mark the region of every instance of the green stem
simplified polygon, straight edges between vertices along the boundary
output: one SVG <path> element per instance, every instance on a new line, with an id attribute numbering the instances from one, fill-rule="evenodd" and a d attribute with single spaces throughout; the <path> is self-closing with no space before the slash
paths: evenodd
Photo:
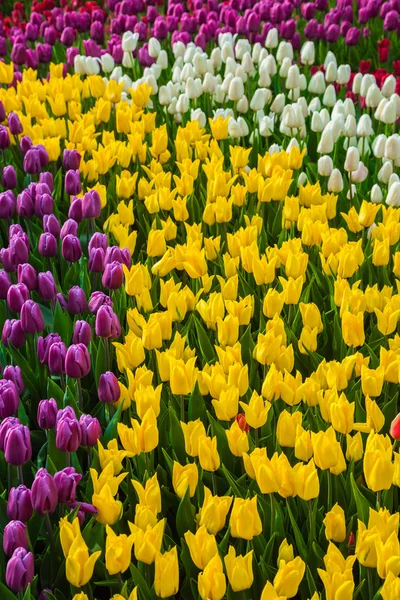
<path id="1" fill-rule="evenodd" d="M 44 514 L 44 520 L 50 543 L 52 552 L 55 557 L 55 544 L 50 517 L 47 511 Z"/>
<path id="2" fill-rule="evenodd" d="M 217 485 L 215 473 L 213 472 L 211 473 L 212 477 L 213 494 L 214 496 L 218 495 L 217 489 Z"/>
<path id="3" fill-rule="evenodd" d="M 184 395 L 180 395 L 180 418 L 182 422 L 185 422 L 185 410 L 184 399 Z"/>
<path id="4" fill-rule="evenodd" d="M 22 485 L 24 484 L 23 475 L 22 466 L 20 465 L 17 467 L 18 471 L 18 477 L 20 485 Z"/>

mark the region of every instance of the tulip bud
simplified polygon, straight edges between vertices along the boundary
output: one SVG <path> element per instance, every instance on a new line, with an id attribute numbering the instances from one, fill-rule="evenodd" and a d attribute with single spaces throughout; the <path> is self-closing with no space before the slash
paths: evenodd
<path id="1" fill-rule="evenodd" d="M 73 235 L 69 234 L 63 238 L 62 243 L 62 255 L 64 259 L 70 262 L 76 262 L 80 259 L 82 255 L 82 251 L 80 242 L 79 238 Z"/>
<path id="2" fill-rule="evenodd" d="M 2 332 L 2 342 L 5 347 L 8 347 L 9 342 L 16 348 L 20 348 L 24 345 L 25 341 L 25 334 L 23 330 L 21 321 L 14 319 L 11 320 L 7 319 L 4 324 Z"/>
<path id="3" fill-rule="evenodd" d="M 101 211 L 101 201 L 100 196 L 96 190 L 91 190 L 85 194 L 82 200 L 82 213 L 84 218 L 89 218 L 91 219 L 100 217 Z"/>
<path id="4" fill-rule="evenodd" d="M 68 467 L 54 474 L 54 482 L 56 486 L 58 493 L 58 502 L 64 504 L 75 501 L 76 497 L 76 490 L 77 486 L 82 479 L 82 475 L 76 472 L 73 467 Z"/>
<path id="5" fill-rule="evenodd" d="M 75 415 L 71 416 L 62 414 L 61 418 L 57 417 L 56 428 L 56 447 L 60 450 L 66 452 L 76 452 L 80 445 L 81 441 L 81 432 L 78 421 Z"/>
<path id="6" fill-rule="evenodd" d="M 34 509 L 39 515 L 43 516 L 46 512 L 50 514 L 53 513 L 57 505 L 58 497 L 58 492 L 53 478 L 45 468 L 40 468 L 37 472 L 32 486 L 31 493 L 32 505 Z"/>
<path id="7" fill-rule="evenodd" d="M 16 417 L 7 417 L 1 422 L 0 427 L 0 450 L 4 452 L 4 447 L 5 437 L 9 429 L 21 425 L 20 420 Z"/>
<path id="8" fill-rule="evenodd" d="M 395 417 L 391 424 L 390 431 L 390 435 L 396 440 L 400 440 L 400 414 Z"/>
<path id="9" fill-rule="evenodd" d="M 22 305 L 21 312 L 21 322 L 22 328 L 25 333 L 40 333 L 44 328 L 44 319 L 40 308 L 38 304 L 32 300 L 28 300 Z"/>
<path id="10" fill-rule="evenodd" d="M 8 364 L 4 369 L 3 373 L 3 377 L 5 380 L 12 381 L 15 385 L 20 396 L 23 393 L 24 389 L 24 383 L 21 368 L 18 366 L 15 367 Z"/>
<path id="11" fill-rule="evenodd" d="M 104 403 L 113 403 L 119 400 L 120 396 L 120 389 L 118 381 L 116 377 L 112 372 L 109 371 L 100 375 L 98 386 L 98 396 L 100 401 Z"/>
<path id="12" fill-rule="evenodd" d="M 82 189 L 80 178 L 79 170 L 74 170 L 70 169 L 72 170 L 67 171 L 65 178 L 65 190 L 68 195 L 72 195 L 74 196 L 80 193 Z"/>
<path id="13" fill-rule="evenodd" d="M 62 240 L 68 235 L 76 236 L 78 231 L 78 224 L 73 218 L 66 220 L 62 227 L 60 233 L 60 237 Z"/>
<path id="14" fill-rule="evenodd" d="M 84 290 L 78 286 L 74 286 L 69 290 L 68 295 L 68 300 L 67 304 L 68 308 L 68 311 L 74 314 L 84 313 L 87 309 L 87 305 L 86 296 Z"/>
<path id="15" fill-rule="evenodd" d="M 4 301 L 7 297 L 7 293 L 11 283 L 9 276 L 7 272 L 3 270 L 0 270 L 0 299 Z"/>
<path id="16" fill-rule="evenodd" d="M 7 556 L 11 556 L 17 548 L 21 547 L 28 551 L 29 545 L 28 537 L 26 530 L 26 525 L 20 521 L 16 520 L 12 520 L 5 526 L 3 534 L 3 547 L 4 551 Z"/>
<path id="17" fill-rule="evenodd" d="M 11 310 L 15 312 L 20 312 L 21 308 L 25 301 L 29 299 L 30 294 L 28 289 L 26 285 L 22 283 L 18 283 L 10 286 L 7 293 L 7 303 Z"/>
<path id="18" fill-rule="evenodd" d="M 17 187 L 17 179 L 16 172 L 14 167 L 10 165 L 11 166 L 8 166 L 4 167 L 2 175 L 2 183 L 3 187 L 7 190 L 11 190 Z"/>
<path id="19" fill-rule="evenodd" d="M 89 415 L 82 414 L 79 420 L 79 422 L 81 433 L 81 442 L 82 446 L 95 446 L 102 435 L 102 431 L 101 426 L 97 418 L 95 418 Z"/>
<path id="20" fill-rule="evenodd" d="M 13 381 L 5 379 L 0 379 L 0 419 L 4 419 L 11 416 L 17 412 L 19 404 L 19 398 L 18 391 L 17 387 Z"/>
<path id="21" fill-rule="evenodd" d="M 112 307 L 113 303 L 109 296 L 100 291 L 96 291 L 92 293 L 88 303 L 89 310 L 92 314 L 96 314 L 100 307 L 104 305 Z"/>
<path id="22" fill-rule="evenodd" d="M 18 547 L 14 552 L 7 564 L 6 573 L 6 585 L 14 592 L 23 592 L 33 580 L 34 574 L 34 559 L 33 554 L 22 547 Z"/>
<path id="23" fill-rule="evenodd" d="M 40 173 L 42 167 L 41 158 L 40 154 L 37 148 L 33 147 L 27 151 L 24 157 L 23 166 L 24 171 L 29 174 L 36 174 Z"/>
<path id="24" fill-rule="evenodd" d="M 70 377 L 77 379 L 84 377 L 89 373 L 91 368 L 90 357 L 88 350 L 84 344 L 80 343 L 78 344 L 74 344 L 69 347 L 65 359 L 65 366 L 66 374 Z"/>
<path id="25" fill-rule="evenodd" d="M 81 161 L 81 157 L 80 153 L 76 150 L 68 150 L 66 148 L 63 152 L 63 157 L 62 162 L 64 170 L 75 172 L 79 170 L 80 163 Z"/>
<path id="26" fill-rule="evenodd" d="M 102 279 L 102 284 L 105 288 L 112 289 L 116 289 L 120 288 L 122 284 L 124 279 L 124 275 L 121 263 L 114 261 L 106 265 Z"/>
<path id="27" fill-rule="evenodd" d="M 333 170 L 333 162 L 330 156 L 323 156 L 319 158 L 318 163 L 318 171 L 319 175 L 329 177 L 331 174 Z"/>
<path id="28" fill-rule="evenodd" d="M 7 507 L 7 515 L 9 519 L 22 521 L 23 522 L 27 522 L 32 515 L 33 511 L 31 497 L 31 491 L 25 485 L 21 485 L 16 488 L 11 488 L 8 498 Z"/>
<path id="29" fill-rule="evenodd" d="M 33 266 L 28 263 L 23 264 L 19 264 L 17 269 L 18 277 L 18 284 L 24 284 L 30 292 L 36 288 L 37 279 L 36 272 Z"/>
<path id="30" fill-rule="evenodd" d="M 108 237 L 106 234 L 102 234 L 99 232 L 95 232 L 91 238 L 88 245 L 88 249 L 89 253 L 94 249 L 100 248 L 104 250 L 104 253 L 107 249 L 108 245 Z M 117 261 L 120 262 L 122 261 Z"/>
<path id="31" fill-rule="evenodd" d="M 40 218 L 42 218 L 46 215 L 48 215 L 52 213 L 54 206 L 54 201 L 50 193 L 39 193 L 37 192 L 34 205 L 35 215 Z M 40 183 L 38 186 L 39 187 Z"/>
<path id="32" fill-rule="evenodd" d="M 121 328 L 120 323 L 118 317 L 111 307 L 107 306 L 101 306 L 97 312 L 96 316 L 95 329 L 96 335 L 103 338 L 118 338 L 121 334 Z"/>
<path id="33" fill-rule="evenodd" d="M 78 344 L 82 343 L 86 346 L 89 346 L 91 339 L 92 333 L 90 325 L 86 321 L 80 320 L 81 321 L 76 321 L 74 329 L 73 338 L 72 340 L 73 344 Z"/>
<path id="34" fill-rule="evenodd" d="M 48 365 L 49 369 L 52 374 L 60 375 L 65 372 L 65 367 L 66 347 L 63 342 L 55 342 L 49 347 L 48 358 Z"/>
<path id="35" fill-rule="evenodd" d="M 47 232 L 40 235 L 39 240 L 38 246 L 39 254 L 42 256 L 51 258 L 57 255 L 58 248 L 57 247 L 57 243 L 56 239 L 53 234 Z"/>
<path id="36" fill-rule="evenodd" d="M 48 399 L 49 400 L 44 399 L 39 402 L 37 416 L 38 423 L 40 428 L 46 430 L 54 428 L 56 424 L 56 420 L 58 409 L 56 401 L 52 398 Z"/>
<path id="37" fill-rule="evenodd" d="M 5 459 L 8 464 L 15 466 L 21 466 L 30 460 L 32 455 L 32 450 L 30 436 L 30 431 L 28 427 L 23 425 L 17 425 L 8 429 L 4 439 L 4 449 Z"/>

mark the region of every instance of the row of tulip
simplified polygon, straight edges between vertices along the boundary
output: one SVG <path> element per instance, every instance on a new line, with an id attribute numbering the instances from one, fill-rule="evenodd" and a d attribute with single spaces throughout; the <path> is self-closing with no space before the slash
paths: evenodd
<path id="1" fill-rule="evenodd" d="M 352 42 L 343 24 L 355 18 L 347 2 L 328 12 L 323 34 L 288 35 L 285 29 L 295 9 L 307 20 L 328 7 L 315 3 L 200 4 L 186 8 L 179 3 L 164 7 L 124 1 L 115 5 L 78 7 L 35 5 L 26 27 L 23 5 L 16 5 L 12 17 L 24 16 L 16 26 L 3 25 L 13 45 L 10 61 L 0 62 L 0 148 L 3 160 L 0 199 L 0 312 L 2 329 L 0 399 L 1 527 L 4 555 L 0 560 L 0 589 L 5 598 L 149 600 L 155 597 L 345 600 L 353 598 L 393 600 L 400 595 L 399 491 L 400 479 L 398 388 L 400 377 L 400 292 L 400 138 L 395 129 L 400 113 L 398 63 L 388 64 L 396 39 L 380 41 L 379 59 L 387 66 L 370 72 L 377 58 L 349 65 L 340 46 L 334 52 L 311 38 L 324 36 L 338 19 L 349 46 Z M 387 28 L 398 6 L 393 1 L 359 6 Z M 29 61 L 48 44 L 47 68 Z M 57 38 L 69 48 L 66 65 Z M 77 29 L 66 44 L 67 28 Z"/>

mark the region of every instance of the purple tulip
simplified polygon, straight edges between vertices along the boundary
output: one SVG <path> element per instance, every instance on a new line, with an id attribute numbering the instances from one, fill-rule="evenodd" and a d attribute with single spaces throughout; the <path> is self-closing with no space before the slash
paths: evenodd
<path id="1" fill-rule="evenodd" d="M 37 69 L 39 65 L 39 60 L 36 51 L 32 49 L 28 49 L 26 53 L 26 65 L 27 67 L 32 69 L 37 70 Z"/>
<path id="2" fill-rule="evenodd" d="M 2 184 L 4 188 L 9 190 L 14 189 L 17 185 L 17 177 L 15 169 L 12 165 L 11 165 L 4 167 L 2 175 Z"/>
<path id="3" fill-rule="evenodd" d="M 37 286 L 38 292 L 41 298 L 46 301 L 49 301 L 54 299 L 57 293 L 57 288 L 52 273 L 49 271 L 39 273 L 38 278 L 38 282 Z"/>
<path id="4" fill-rule="evenodd" d="M 6 571 L 6 585 L 14 592 L 21 592 L 25 590 L 32 581 L 34 576 L 34 559 L 33 554 L 22 547 L 18 547 L 14 552 L 7 564 Z"/>
<path id="5" fill-rule="evenodd" d="M 395 10 L 389 10 L 385 16 L 384 19 L 384 30 L 387 31 L 393 31 L 397 29 L 399 21 L 399 16 L 397 11 Z"/>
<path id="6" fill-rule="evenodd" d="M 24 44 L 19 44 L 19 43 L 12 46 L 11 57 L 11 61 L 18 65 L 22 65 L 25 63 L 26 57 L 26 48 Z"/>
<path id="7" fill-rule="evenodd" d="M 15 488 L 11 488 L 8 498 L 7 509 L 7 515 L 9 519 L 25 522 L 29 521 L 30 517 L 32 516 L 33 510 L 31 498 L 31 490 L 24 485 L 21 485 Z"/>
<path id="8" fill-rule="evenodd" d="M 0 122 L 4 122 L 6 118 L 6 113 L 4 105 L 2 101 L 0 101 Z"/>
<path id="9" fill-rule="evenodd" d="M 350 27 L 346 33 L 345 42 L 347 45 L 352 46 L 357 45 L 360 38 L 361 32 L 357 27 Z"/>
<path id="10" fill-rule="evenodd" d="M 80 178 L 79 170 L 70 170 L 66 173 L 65 180 L 65 190 L 67 194 L 72 195 L 76 195 L 80 193 L 82 189 Z"/>
<path id="11" fill-rule="evenodd" d="M 51 373 L 59 375 L 63 374 L 65 371 L 65 365 L 66 347 L 63 342 L 56 342 L 51 345 L 49 349 L 48 360 L 48 366 Z"/>
<path id="12" fill-rule="evenodd" d="M 57 342 L 61 342 L 62 340 L 58 333 L 51 333 L 44 337 L 38 337 L 37 346 L 37 353 L 39 360 L 42 364 L 48 364 L 48 358 L 49 352 L 51 345 Z"/>
<path id="13" fill-rule="evenodd" d="M 2 125 L 0 125 L 0 150 L 4 150 L 10 146 L 10 140 L 8 131 L 6 127 Z"/>
<path id="14" fill-rule="evenodd" d="M 31 174 L 36 174 L 40 173 L 42 167 L 40 154 L 37 148 L 32 148 L 27 151 L 24 157 L 23 167 L 25 172 Z"/>
<path id="15" fill-rule="evenodd" d="M 117 246 L 107 247 L 105 259 L 105 264 L 109 264 L 115 261 L 119 262 L 126 265 L 129 268 L 131 264 L 131 254 L 128 248 L 121 249 Z"/>
<path id="16" fill-rule="evenodd" d="M 7 297 L 7 293 L 11 283 L 9 276 L 7 272 L 3 270 L 0 270 L 0 299 L 4 301 Z"/>
<path id="17" fill-rule="evenodd" d="M 93 314 L 96 314 L 100 307 L 104 305 L 112 307 L 113 303 L 109 296 L 100 291 L 96 291 L 91 294 L 88 304 L 89 311 Z"/>
<path id="18" fill-rule="evenodd" d="M 89 272 L 94 273 L 102 273 L 104 269 L 105 253 L 102 248 L 94 248 L 90 250 L 89 255 L 88 268 Z"/>
<path id="19" fill-rule="evenodd" d="M 3 377 L 5 380 L 12 381 L 15 385 L 20 396 L 23 393 L 24 389 L 24 383 L 21 368 L 18 366 L 7 365 L 4 369 L 3 373 Z"/>
<path id="20" fill-rule="evenodd" d="M 98 396 L 100 401 L 104 403 L 113 403 L 119 400 L 120 396 L 120 389 L 118 381 L 113 372 L 107 371 L 100 376 L 98 386 Z"/>
<path id="21" fill-rule="evenodd" d="M 43 589 L 40 593 L 37 600 L 50 600 L 50 595 L 53 596 L 55 596 L 54 595 L 51 589 L 45 588 L 47 589 Z"/>
<path id="22" fill-rule="evenodd" d="M 77 262 L 81 258 L 82 254 L 82 250 L 79 238 L 70 234 L 68 234 L 63 238 L 62 243 L 62 255 L 64 259 L 70 262 Z"/>
<path id="23" fill-rule="evenodd" d="M 84 313 L 87 308 L 87 302 L 85 293 L 83 289 L 78 286 L 73 286 L 68 293 L 68 311 L 73 314 L 77 314 Z"/>
<path id="24" fill-rule="evenodd" d="M 57 505 L 58 497 L 58 492 L 53 478 L 45 468 L 40 468 L 37 472 L 32 486 L 31 493 L 32 505 L 34 509 L 39 515 L 43 516 L 46 512 L 50 514 L 53 513 Z"/>
<path id="25" fill-rule="evenodd" d="M 124 278 L 124 274 L 123 269 L 121 263 L 115 261 L 108 264 L 105 267 L 104 273 L 102 277 L 102 284 L 105 288 L 110 289 L 116 289 L 120 288 L 123 282 Z"/>
<path id="26" fill-rule="evenodd" d="M 44 399 L 39 402 L 37 414 L 37 418 L 38 424 L 40 428 L 46 430 L 53 429 L 56 424 L 56 420 L 58 409 L 55 399 L 51 398 L 49 399 Z"/>
<path id="27" fill-rule="evenodd" d="M 29 136 L 23 136 L 20 140 L 20 148 L 23 155 L 25 156 L 25 155 L 29 149 L 31 149 L 33 145 L 31 140 Z"/>
<path id="28" fill-rule="evenodd" d="M 14 213 L 16 206 L 16 200 L 14 195 L 12 191 L 8 189 L 8 191 L 0 193 L 0 219 L 11 219 Z"/>
<path id="29" fill-rule="evenodd" d="M 22 327 L 21 320 L 13 319 L 11 320 L 7 319 L 4 324 L 2 332 L 2 342 L 5 347 L 8 347 L 9 341 L 16 349 L 20 348 L 24 345 L 25 341 L 25 333 Z"/>
<path id="30" fill-rule="evenodd" d="M 68 212 L 68 216 L 70 219 L 74 219 L 77 223 L 81 222 L 83 218 L 82 199 L 83 198 L 74 198 L 71 204 Z"/>
<path id="31" fill-rule="evenodd" d="M 21 312 L 21 320 L 22 328 L 25 333 L 40 333 L 44 328 L 44 320 L 43 315 L 40 308 L 38 304 L 32 300 L 28 300 L 22 305 Z"/>
<path id="32" fill-rule="evenodd" d="M 99 232 L 95 232 L 91 238 L 88 245 L 88 249 L 89 253 L 94 249 L 100 248 L 104 250 L 104 253 L 107 249 L 108 245 L 108 237 L 106 234 L 102 234 Z"/>
<path id="33" fill-rule="evenodd" d="M 77 344 L 82 343 L 88 347 L 90 343 L 92 334 L 90 324 L 83 320 L 78 320 L 75 324 L 73 336 L 72 340 L 73 344 Z"/>
<path id="34" fill-rule="evenodd" d="M 17 211 L 18 215 L 24 218 L 29 218 L 33 216 L 34 212 L 34 201 L 30 193 L 26 190 L 25 190 L 17 196 Z"/>
<path id="35" fill-rule="evenodd" d="M 28 535 L 27 537 L 26 526 L 23 522 L 16 520 L 12 520 L 5 526 L 3 534 L 3 550 L 7 556 L 11 556 L 16 549 L 20 547 L 28 550 L 29 546 Z"/>
<path id="36" fill-rule="evenodd" d="M 103 24 L 98 21 L 96 21 L 91 24 L 90 31 L 90 36 L 93 40 L 99 44 L 103 44 L 104 42 L 104 28 Z"/>
<path id="37" fill-rule="evenodd" d="M 18 283 L 25 285 L 28 290 L 31 291 L 35 289 L 37 284 L 37 278 L 36 271 L 33 266 L 28 263 L 19 264 L 17 269 L 18 279 Z"/>
<path id="38" fill-rule="evenodd" d="M 0 419 L 3 419 L 7 417 L 10 417 L 16 413 L 18 409 L 19 403 L 19 398 L 18 391 L 17 387 L 13 381 L 5 379 L 0 379 Z"/>
<path id="39" fill-rule="evenodd" d="M 100 217 L 101 211 L 101 201 L 100 196 L 96 190 L 91 190 L 84 195 L 82 202 L 82 211 L 83 217 L 91 219 Z"/>
<path id="40" fill-rule="evenodd" d="M 73 219 L 68 219 L 63 225 L 60 232 L 60 238 L 63 239 L 68 235 L 71 235 L 76 236 L 78 231 L 78 223 Z"/>
<path id="41" fill-rule="evenodd" d="M 75 416 L 72 418 L 68 416 L 63 416 L 61 419 L 57 420 L 56 427 L 56 445 L 59 450 L 66 452 L 76 452 L 80 445 L 82 435 L 79 423 Z"/>
<path id="42" fill-rule="evenodd" d="M 67 311 L 67 303 L 62 293 L 57 293 L 55 300 L 56 302 L 57 300 L 62 309 Z"/>
<path id="43" fill-rule="evenodd" d="M 50 233 L 56 238 L 60 237 L 60 233 L 61 229 L 60 223 L 56 217 L 52 214 L 48 215 L 46 214 L 43 218 L 43 223 L 44 233 Z"/>
<path id="44" fill-rule="evenodd" d="M 43 194 L 37 194 L 35 200 L 35 215 L 40 218 L 44 218 L 44 215 L 48 215 L 52 213 L 54 206 L 54 201 L 50 193 L 45 193 Z"/>
<path id="45" fill-rule="evenodd" d="M 10 286 L 7 293 L 7 303 L 11 310 L 15 312 L 19 313 L 25 301 L 29 299 L 30 296 L 29 291 L 26 285 L 22 283 L 18 283 Z"/>
<path id="46" fill-rule="evenodd" d="M 32 455 L 32 451 L 30 435 L 30 431 L 28 427 L 21 424 L 14 427 L 9 428 L 4 439 L 4 449 L 5 459 L 8 464 L 15 466 L 21 466 L 30 460 Z"/>
<path id="47" fill-rule="evenodd" d="M 56 256 L 58 250 L 57 245 L 57 241 L 53 234 L 48 232 L 41 234 L 39 238 L 38 249 L 40 255 L 46 257 L 50 258 Z"/>
<path id="48" fill-rule="evenodd" d="M 96 316 L 95 329 L 96 335 L 102 338 L 110 338 L 114 339 L 119 337 L 121 334 L 121 328 L 120 323 L 118 317 L 111 307 L 107 306 L 101 306 L 97 312 Z"/>
<path id="49" fill-rule="evenodd" d="M 8 123 L 9 129 L 11 134 L 15 136 L 20 134 L 23 132 L 23 128 L 19 117 L 17 113 L 11 112 L 8 116 Z"/>
<path id="50" fill-rule="evenodd" d="M 44 171 L 46 172 L 41 172 L 39 176 L 39 183 L 43 184 L 42 183 L 47 185 L 49 190 L 49 193 L 52 193 L 54 189 L 54 182 L 53 175 L 49 172 Z"/>
<path id="51" fill-rule="evenodd" d="M 3 420 L 0 425 L 0 450 L 4 452 L 4 449 L 5 437 L 9 429 L 21 425 L 19 418 L 15 417 L 8 417 L 4 419 Z"/>
<path id="52" fill-rule="evenodd" d="M 102 430 L 98 419 L 89 415 L 82 414 L 79 420 L 79 424 L 81 429 L 82 438 L 81 436 L 81 444 L 84 446 L 95 446 L 100 438 L 102 434 Z"/>
<path id="53" fill-rule="evenodd" d="M 51 62 L 52 58 L 52 48 L 53 47 L 48 44 L 44 44 L 38 43 L 36 47 L 36 51 L 38 56 L 39 62 L 44 64 L 49 63 Z"/>
<path id="54" fill-rule="evenodd" d="M 78 171 L 80 165 L 81 157 L 80 153 L 76 150 L 69 150 L 65 149 L 63 152 L 63 161 L 62 159 L 63 168 L 68 171 L 72 170 L 73 171 Z"/>
<path id="55" fill-rule="evenodd" d="M 77 486 L 82 478 L 81 474 L 77 473 L 73 467 L 68 467 L 54 474 L 54 479 L 58 492 L 58 502 L 63 504 L 75 501 L 76 497 L 76 490 Z"/>
<path id="56" fill-rule="evenodd" d="M 84 377 L 90 372 L 91 365 L 89 353 L 87 347 L 81 343 L 79 344 L 73 344 L 68 348 L 65 360 L 65 366 L 66 374 L 70 377 L 77 379 Z"/>

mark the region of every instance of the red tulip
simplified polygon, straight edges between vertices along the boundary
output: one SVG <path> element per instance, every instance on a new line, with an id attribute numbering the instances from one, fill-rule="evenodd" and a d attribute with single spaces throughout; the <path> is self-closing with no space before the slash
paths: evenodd
<path id="1" fill-rule="evenodd" d="M 400 412 L 391 423 L 390 431 L 390 435 L 396 440 L 400 440 Z"/>

